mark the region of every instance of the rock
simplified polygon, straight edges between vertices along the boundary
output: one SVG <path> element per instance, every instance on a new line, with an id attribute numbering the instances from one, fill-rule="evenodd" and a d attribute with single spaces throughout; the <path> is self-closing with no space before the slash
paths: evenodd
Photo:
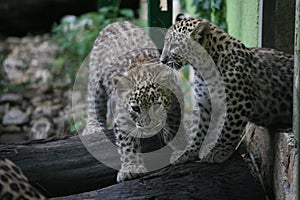
<path id="1" fill-rule="evenodd" d="M 28 69 L 26 73 L 26 75 L 30 77 L 30 78 L 35 80 L 38 81 L 43 84 L 48 83 L 50 82 L 52 78 L 52 76 L 48 70 L 44 69 L 37 69 L 37 67 L 33 67 L 35 65 L 31 65 L 32 67 L 33 68 Z M 38 65 L 37 63 L 36 65 Z M 50 84 L 46 84 L 48 85 Z"/>
<path id="2" fill-rule="evenodd" d="M 4 105 L 0 105 L 0 121 L 5 113 L 5 106 Z"/>
<path id="3" fill-rule="evenodd" d="M 41 105 L 42 103 L 43 99 L 40 95 L 38 96 L 37 96 L 31 99 L 31 101 L 32 105 L 36 107 Z"/>
<path id="4" fill-rule="evenodd" d="M 13 134 L 9 133 L 7 134 L 1 134 L 0 137 L 0 142 L 1 144 L 18 143 L 24 141 L 28 139 L 26 133 Z"/>
<path id="5" fill-rule="evenodd" d="M 21 42 L 21 38 L 17 37 L 11 37 L 13 36 L 9 37 L 6 39 L 5 45 L 8 49 L 12 50 L 13 49 Z"/>
<path id="6" fill-rule="evenodd" d="M 0 126 L 0 129 L 1 133 L 17 133 L 21 131 L 21 128 L 19 126 L 11 125 L 9 126 Z"/>
<path id="7" fill-rule="evenodd" d="M 28 115 L 22 111 L 18 109 L 13 109 L 9 111 L 4 115 L 2 124 L 5 125 L 19 125 L 27 123 L 29 120 Z"/>
<path id="8" fill-rule="evenodd" d="M 287 163 L 287 181 L 288 181 L 290 185 L 296 180 L 292 180 L 296 178 L 294 175 L 295 164 L 296 160 L 297 150 L 295 147 L 294 149 L 290 151 L 289 159 L 289 163 Z"/>
<path id="9" fill-rule="evenodd" d="M 32 119 L 36 119 L 47 116 L 50 117 L 52 116 L 52 109 L 51 104 L 49 105 L 42 105 L 35 108 L 32 114 Z"/>
<path id="10" fill-rule="evenodd" d="M 276 199 L 284 199 L 295 200 L 298 199 L 293 197 L 295 193 L 297 186 L 294 181 L 295 177 L 295 171 L 298 169 L 295 169 L 297 161 L 296 160 L 297 154 L 297 150 L 295 137 L 294 133 L 291 132 L 287 133 L 273 133 L 275 137 L 275 149 L 274 164 L 270 166 L 274 166 L 274 172 L 273 179 L 274 177 L 274 182 L 273 186 Z"/>
<path id="11" fill-rule="evenodd" d="M 3 63 L 5 73 L 6 73 L 8 79 L 13 83 L 23 83 L 27 81 L 28 79 L 28 77 L 24 75 L 23 71 L 25 67 L 25 65 L 22 60 L 16 59 L 18 58 L 9 57 L 5 59 Z"/>
<path id="12" fill-rule="evenodd" d="M 0 120 L 2 121 L 5 114 L 6 113 L 7 113 L 10 107 L 9 103 L 4 104 L 0 105 Z"/>
<path id="13" fill-rule="evenodd" d="M 47 35 L 42 36 L 27 37 L 17 40 L 9 37 L 4 43 L 8 46 L 9 52 L 8 56 L 3 61 L 4 70 L 8 80 L 12 83 L 25 83 L 29 82 L 31 84 L 47 83 L 51 83 L 52 77 L 49 68 L 52 64 L 59 49 L 57 47 L 53 42 L 50 42 L 51 38 Z"/>
<path id="14" fill-rule="evenodd" d="M 23 97 L 19 94 L 9 93 L 5 93 L 7 94 L 2 94 L 0 98 L 0 102 L 2 103 L 3 102 L 17 102 L 22 101 Z"/>
<path id="15" fill-rule="evenodd" d="M 3 75 L 5 75 L 2 81 L 6 84 L 10 84 L 12 88 L 8 88 L 0 94 L 0 130 L 1 134 L 9 134 L 13 135 L 24 134 L 27 138 L 32 137 L 32 139 L 46 138 L 50 134 L 57 132 L 57 136 L 61 136 L 75 134 L 71 131 L 74 126 L 72 121 L 71 102 L 69 100 L 71 96 L 69 91 L 71 80 L 67 78 L 62 80 L 60 77 L 53 77 L 52 72 L 53 63 L 57 56 L 60 50 L 53 42 L 49 35 L 45 34 L 44 35 L 28 36 L 22 38 L 12 37 L 8 37 L 4 40 L 0 42 L 0 52 L 3 56 Z M 73 97 L 77 107 L 80 103 L 82 97 L 85 101 L 85 96 L 75 93 Z M 15 86 L 14 83 L 21 83 L 22 87 Z M 5 137 L 7 141 L 11 139 L 16 141 L 9 136 Z M 46 119 L 40 121 L 41 118 L 48 118 Z M 20 139 L 25 137 L 17 137 Z"/>
<path id="16" fill-rule="evenodd" d="M 49 137 L 51 133 L 51 126 L 52 126 L 50 122 L 46 118 L 42 118 L 38 120 L 34 122 L 34 123 L 31 130 L 31 138 L 29 138 L 35 140 L 38 139 L 44 139 Z"/>
<path id="17" fill-rule="evenodd" d="M 31 100 L 40 95 L 39 90 L 38 92 L 37 88 L 31 87 L 27 87 L 26 90 L 27 91 L 23 94 L 22 94 L 24 98 L 31 101 Z"/>
<path id="18" fill-rule="evenodd" d="M 298 164 L 299 164 L 297 150 L 295 149 L 293 150 L 296 150 L 291 153 L 295 155 L 292 155 L 294 160 L 293 159 L 294 165 L 290 165 L 288 174 L 290 174 L 290 177 L 288 177 L 288 181 L 290 185 L 290 193 L 288 194 L 286 199 L 290 200 L 294 200 L 299 199 L 298 196 L 298 187 L 299 189 L 298 182 L 298 175 L 299 171 Z"/>
<path id="19" fill-rule="evenodd" d="M 256 175 L 261 175 L 263 179 L 262 185 L 264 185 L 268 193 L 269 199 L 286 199 L 293 200 L 297 198 L 295 198 L 296 184 L 294 180 L 295 174 L 296 169 L 295 168 L 297 163 L 296 159 L 297 155 L 297 150 L 295 136 L 292 132 L 269 132 L 268 130 L 250 123 L 246 127 L 247 137 L 247 144 L 248 152 L 252 154 L 255 159 L 255 163 L 257 166 L 260 173 L 256 172 Z"/>
<path id="20" fill-rule="evenodd" d="M 290 161 L 290 155 L 291 151 L 295 146 L 295 140 L 294 136 L 288 133 L 281 133 L 283 134 L 282 141 L 282 145 L 281 145 L 283 157 L 283 164 L 284 166 L 288 166 Z"/>

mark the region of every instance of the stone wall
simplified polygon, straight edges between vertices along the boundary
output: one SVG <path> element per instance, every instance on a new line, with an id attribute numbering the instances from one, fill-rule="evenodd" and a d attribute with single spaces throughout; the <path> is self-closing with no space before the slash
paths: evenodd
<path id="1" fill-rule="evenodd" d="M 291 131 L 275 133 L 270 133 L 267 129 L 248 123 L 246 130 L 247 130 L 246 137 L 248 151 L 252 160 L 252 165 L 256 165 L 258 168 L 258 170 L 253 170 L 253 174 L 258 179 L 265 189 L 269 199 L 286 200 L 284 199 L 291 200 L 297 199 L 297 189 L 298 163 L 297 161 L 298 157 L 296 145 L 296 140 L 293 133 Z"/>

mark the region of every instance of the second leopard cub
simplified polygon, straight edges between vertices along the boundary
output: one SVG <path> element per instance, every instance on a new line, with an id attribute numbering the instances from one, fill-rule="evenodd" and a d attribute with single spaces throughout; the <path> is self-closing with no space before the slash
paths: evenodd
<path id="1" fill-rule="evenodd" d="M 176 17 L 176 23 L 170 27 L 165 37 L 164 48 L 161 57 L 161 61 L 177 69 L 186 64 L 192 64 L 195 70 L 195 101 L 198 107 L 193 113 L 188 136 L 188 144 L 183 152 L 179 151 L 173 154 L 173 163 L 183 162 L 197 158 L 209 162 L 222 162 L 229 158 L 233 152 L 239 140 L 245 126 L 248 121 L 271 129 L 286 128 L 291 127 L 292 119 L 293 85 L 293 56 L 273 49 L 259 48 L 248 48 L 243 44 L 229 35 L 217 26 L 204 19 L 186 18 L 181 14 Z M 225 98 L 224 109 L 225 117 L 224 124 L 216 135 L 217 140 L 213 145 L 209 146 L 208 151 L 201 155 L 200 149 L 207 135 L 210 122 L 215 119 L 212 115 L 212 99 L 212 93 L 216 94 L 216 96 L 221 95 Z M 216 87 L 222 81 L 224 92 L 219 89 L 223 87 Z M 216 77 L 218 73 L 220 78 L 213 82 L 210 80 Z M 209 78 L 205 80 L 202 75 L 209 74 Z M 208 81 L 212 82 L 210 89 L 207 85 Z"/>

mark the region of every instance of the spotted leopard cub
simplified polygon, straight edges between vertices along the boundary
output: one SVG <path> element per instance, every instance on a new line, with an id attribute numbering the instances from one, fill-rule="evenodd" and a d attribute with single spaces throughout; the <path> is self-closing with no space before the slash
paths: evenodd
<path id="1" fill-rule="evenodd" d="M 106 129 L 107 113 L 111 113 L 113 120 L 113 126 L 121 162 L 121 168 L 118 173 L 117 178 L 118 182 L 134 178 L 147 171 L 142 158 L 140 140 L 143 138 L 150 137 L 158 133 L 161 134 L 165 143 L 169 143 L 177 132 L 181 119 L 180 112 L 173 112 L 181 109 L 174 92 L 177 86 L 173 71 L 168 68 L 159 62 L 159 52 L 148 36 L 139 28 L 128 22 L 118 22 L 109 25 L 105 29 L 101 31 L 95 42 L 90 58 L 89 72 L 88 101 L 88 120 L 83 135 L 95 133 L 97 134 Z"/>
<path id="2" fill-rule="evenodd" d="M 9 160 L 4 158 L 0 158 L 0 199 L 5 200 L 16 200 L 20 199 L 25 200 L 41 200 L 46 199 L 43 195 L 38 192 L 35 188 L 30 185 L 27 179 L 20 169 L 20 168 L 15 165 L 14 163 Z"/>
<path id="3" fill-rule="evenodd" d="M 189 142 L 184 151 L 175 152 L 172 157 L 173 163 L 184 162 L 198 158 L 204 161 L 211 162 L 223 162 L 231 156 L 238 142 L 245 126 L 248 121 L 272 129 L 278 129 L 291 127 L 292 121 L 292 101 L 293 95 L 292 91 L 293 75 L 293 56 L 273 49 L 259 48 L 249 48 L 229 35 L 221 29 L 204 19 L 186 18 L 181 14 L 177 16 L 176 23 L 170 27 L 166 34 L 163 51 L 160 58 L 163 63 L 167 63 L 170 66 L 177 69 L 184 65 L 189 64 L 193 65 L 195 72 L 195 100 L 199 110 L 194 110 L 191 122 L 188 137 Z M 210 58 L 215 65 L 215 67 L 221 78 L 222 83 L 225 89 L 225 118 L 224 125 L 221 129 L 216 141 L 211 147 L 206 155 L 201 154 L 200 150 L 207 133 L 212 116 L 211 96 L 210 91 L 222 94 L 222 91 L 212 85 L 209 91 L 207 83 L 211 80 L 204 80 L 201 74 L 209 70 L 207 66 Z M 210 73 L 210 77 L 214 78 L 217 73 Z"/>

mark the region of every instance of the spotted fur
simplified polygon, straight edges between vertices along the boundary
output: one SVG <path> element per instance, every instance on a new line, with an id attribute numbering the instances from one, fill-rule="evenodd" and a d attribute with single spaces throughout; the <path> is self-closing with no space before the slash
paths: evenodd
<path id="1" fill-rule="evenodd" d="M 30 185 L 27 179 L 18 166 L 16 166 L 13 162 L 9 160 L 4 158 L 0 158 L 0 199 L 3 200 L 17 200 L 21 199 L 28 200 L 41 200 L 46 199 L 43 195 Z"/>
<path id="2" fill-rule="evenodd" d="M 241 134 L 247 122 L 250 121 L 270 129 L 286 128 L 291 127 L 292 120 L 293 56 L 273 49 L 259 48 L 248 48 L 242 43 L 235 39 L 219 28 L 205 19 L 184 18 L 181 14 L 174 25 L 170 27 L 165 37 L 165 41 L 163 51 L 160 59 L 164 63 L 166 63 L 173 68 L 179 69 L 181 66 L 193 63 L 194 59 L 202 60 L 206 59 L 204 55 L 209 55 L 214 62 L 218 71 L 222 78 L 225 89 L 226 101 L 226 114 L 225 123 L 219 136 L 216 142 L 208 154 L 204 157 L 199 156 L 199 151 L 206 135 L 209 123 L 211 119 L 211 100 L 205 80 L 200 75 L 199 71 L 195 70 L 195 95 L 196 103 L 199 107 L 199 112 L 194 111 L 191 122 L 189 133 L 189 141 L 187 146 L 184 151 L 174 153 L 172 158 L 174 163 L 196 159 L 198 156 L 202 161 L 213 162 L 222 162 L 230 157 L 240 139 Z M 191 45 L 194 41 L 198 46 Z"/>
<path id="3" fill-rule="evenodd" d="M 159 62 L 159 52 L 151 40 L 144 32 L 143 30 L 128 22 L 118 22 L 109 25 L 101 31 L 95 42 L 90 56 L 88 96 L 88 121 L 85 129 L 83 135 L 98 133 L 106 129 L 107 113 L 112 113 L 114 131 L 122 165 L 117 177 L 118 182 L 135 177 L 143 173 L 147 172 L 141 154 L 140 137 L 149 137 L 162 129 L 162 135 L 165 142 L 169 143 L 177 131 L 181 119 L 180 112 L 174 112 L 174 110 L 180 110 L 180 106 L 174 95 L 171 91 L 177 85 L 173 75 L 172 70 L 167 70 L 166 66 Z M 173 85 L 168 89 L 168 84 Z"/>

